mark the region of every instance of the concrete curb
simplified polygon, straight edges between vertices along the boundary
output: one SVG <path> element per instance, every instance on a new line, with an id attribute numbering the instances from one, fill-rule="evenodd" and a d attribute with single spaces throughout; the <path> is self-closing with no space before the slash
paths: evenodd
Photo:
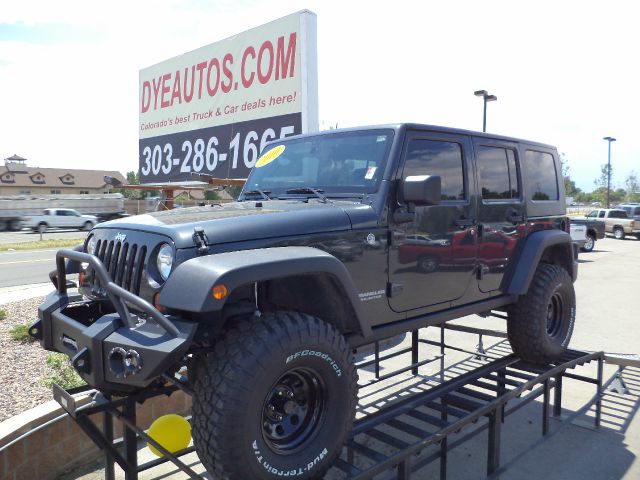
<path id="1" fill-rule="evenodd" d="M 49 281 L 44 283 L 7 287 L 0 288 L 0 305 L 46 295 L 55 289 Z"/>

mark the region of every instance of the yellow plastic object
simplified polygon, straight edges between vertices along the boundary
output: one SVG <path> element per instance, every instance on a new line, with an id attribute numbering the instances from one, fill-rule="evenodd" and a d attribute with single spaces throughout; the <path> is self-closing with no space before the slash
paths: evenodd
<path id="1" fill-rule="evenodd" d="M 188 421 L 182 416 L 175 414 L 169 414 L 157 418 L 151 425 L 147 433 L 154 440 L 171 453 L 175 453 L 188 447 L 191 437 L 191 427 Z M 158 457 L 165 456 L 151 444 L 147 443 L 148 448 Z"/>
<path id="2" fill-rule="evenodd" d="M 279 157 L 283 153 L 285 149 L 285 145 L 280 145 L 270 150 L 261 156 L 257 161 L 255 165 L 256 168 L 260 168 L 270 163 Z"/>

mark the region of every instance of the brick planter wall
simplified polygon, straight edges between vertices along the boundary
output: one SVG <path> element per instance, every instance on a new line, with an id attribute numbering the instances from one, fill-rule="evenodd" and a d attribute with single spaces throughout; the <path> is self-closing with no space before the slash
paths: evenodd
<path id="1" fill-rule="evenodd" d="M 91 462 L 103 455 L 71 418 L 60 408 L 56 402 L 52 401 L 0 423 L 0 480 L 51 480 L 68 471 Z M 169 413 L 190 414 L 191 398 L 181 391 L 176 391 L 170 397 L 164 396 L 151 398 L 141 405 L 137 404 L 137 426 L 146 429 L 156 418 Z M 114 423 L 114 431 L 117 438 L 122 434 L 122 425 L 117 419 Z M 103 418 L 99 415 L 90 417 L 101 428 Z"/>

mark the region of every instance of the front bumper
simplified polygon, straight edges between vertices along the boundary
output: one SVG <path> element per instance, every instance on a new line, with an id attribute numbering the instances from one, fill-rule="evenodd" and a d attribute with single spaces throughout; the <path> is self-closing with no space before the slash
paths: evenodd
<path id="1" fill-rule="evenodd" d="M 57 253 L 56 291 L 52 292 L 38 309 L 39 319 L 30 329 L 30 334 L 39 340 L 44 349 L 65 353 L 79 374 L 90 386 L 102 390 L 128 392 L 145 387 L 177 364 L 188 349 L 197 328 L 196 324 L 163 315 L 148 302 L 130 293 L 114 283 L 98 258 L 90 254 L 64 249 Z M 89 264 L 107 293 L 108 301 L 90 301 L 75 291 L 67 292 L 65 259 Z"/>

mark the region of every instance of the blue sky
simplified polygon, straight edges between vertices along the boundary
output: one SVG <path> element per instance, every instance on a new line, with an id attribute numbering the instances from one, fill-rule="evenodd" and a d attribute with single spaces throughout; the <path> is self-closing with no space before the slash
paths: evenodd
<path id="1" fill-rule="evenodd" d="M 621 186 L 631 169 L 640 174 L 640 74 L 636 64 L 639 39 L 634 2 L 472 1 L 369 2 L 351 1 L 187 1 L 169 0 L 97 3 L 62 0 L 57 2 L 25 0 L 3 5 L 0 22 L 0 158 L 16 153 L 27 158 L 32 166 L 137 170 L 138 154 L 138 72 L 145 67 L 307 7 L 318 15 L 319 101 L 320 124 L 346 126 L 410 121 L 478 130 L 482 128 L 482 101 L 472 95 L 474 90 L 485 89 L 499 98 L 488 106 L 488 131 L 555 144 L 568 160 L 571 175 L 581 189 L 589 191 L 607 158 L 607 143 L 601 138 L 610 135 L 619 139 L 612 145 L 613 183 Z"/>

